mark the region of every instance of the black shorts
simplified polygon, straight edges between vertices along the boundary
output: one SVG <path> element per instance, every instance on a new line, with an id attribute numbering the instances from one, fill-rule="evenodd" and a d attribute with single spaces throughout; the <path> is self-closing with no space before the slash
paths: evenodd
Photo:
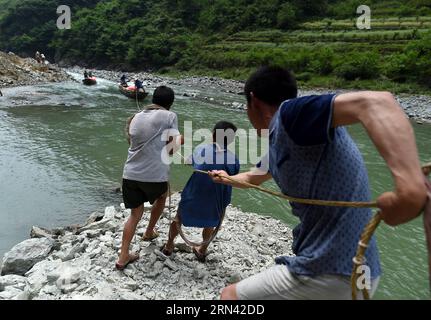
<path id="1" fill-rule="evenodd" d="M 127 209 L 134 209 L 139 207 L 146 202 L 150 202 L 152 204 L 158 199 L 162 196 L 167 193 L 168 189 L 168 182 L 157 183 L 141 182 L 124 179 L 123 180 L 122 190 L 124 203 Z"/>

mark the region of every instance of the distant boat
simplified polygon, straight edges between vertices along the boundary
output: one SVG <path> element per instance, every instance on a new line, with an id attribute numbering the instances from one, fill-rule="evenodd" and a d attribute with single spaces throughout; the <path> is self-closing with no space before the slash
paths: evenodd
<path id="1" fill-rule="evenodd" d="M 119 89 L 122 94 L 131 99 L 136 99 L 141 101 L 145 99 L 148 95 L 148 93 L 144 91 L 138 91 L 138 93 L 135 86 L 124 87 L 126 86 L 119 85 Z"/>
<path id="2" fill-rule="evenodd" d="M 96 85 L 97 83 L 97 81 L 95 77 L 90 77 L 92 78 L 87 78 L 82 80 L 84 85 L 91 86 Z"/>

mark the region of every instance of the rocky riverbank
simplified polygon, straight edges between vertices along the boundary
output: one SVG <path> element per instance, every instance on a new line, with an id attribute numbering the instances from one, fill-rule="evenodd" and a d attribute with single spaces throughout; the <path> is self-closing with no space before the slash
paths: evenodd
<path id="1" fill-rule="evenodd" d="M 195 99 L 200 99 L 204 101 L 210 101 L 228 108 L 241 110 L 245 110 L 246 106 L 243 94 L 244 83 L 239 81 L 223 79 L 212 77 L 186 77 L 179 79 L 160 76 L 144 72 L 138 73 L 128 73 L 129 79 L 140 78 L 148 87 L 156 87 L 160 85 L 165 85 L 187 87 L 190 89 L 178 94 Z M 396 97 L 399 102 L 405 111 L 408 117 L 420 124 L 427 123 L 431 123 L 431 96 L 421 95 L 401 95 Z M 92 70 L 95 76 L 118 82 L 123 73 L 115 71 L 99 70 Z M 231 95 L 234 102 L 219 101 L 215 98 L 199 94 L 199 92 L 204 92 L 209 89 Z M 304 90 L 300 91 L 300 96 L 329 93 L 335 93 L 340 94 L 348 90 L 314 89 L 312 90 Z M 67 70 L 78 73 L 83 73 L 83 69 L 79 67 L 75 67 Z"/>
<path id="2" fill-rule="evenodd" d="M 120 246 L 123 226 L 131 211 L 121 208 L 107 207 L 104 213 L 94 213 L 85 224 L 56 230 L 44 230 L 33 226 L 31 234 L 32 238 L 17 245 L 4 256 L 0 280 L 0 299 L 46 299 L 50 300 L 67 299 L 124 299 L 128 300 L 203 299 L 218 299 L 221 289 L 227 285 L 259 272 L 272 264 L 276 256 L 291 253 L 292 231 L 282 223 L 274 219 L 243 212 L 233 207 L 228 208 L 224 226 L 211 247 L 206 264 L 198 263 L 190 248 L 179 238 L 176 251 L 170 259 L 163 258 L 158 251 L 167 238 L 169 222 L 169 213 L 167 208 L 159 224 L 160 238 L 150 244 L 140 241 L 149 218 L 142 219 L 133 243 L 133 251 L 140 253 L 140 260 L 122 272 L 116 271 L 114 267 Z M 196 231 L 186 230 L 192 239 L 198 240 Z M 172 205 L 176 206 L 179 200 L 179 195 L 174 195 Z"/>
<path id="3" fill-rule="evenodd" d="M 8 53 L 0 52 L 0 91 L 2 88 L 22 86 L 35 85 L 52 82 L 61 82 L 71 80 L 70 76 L 62 69 L 54 65 L 44 65 L 31 58 L 22 58 L 12 53 Z"/>

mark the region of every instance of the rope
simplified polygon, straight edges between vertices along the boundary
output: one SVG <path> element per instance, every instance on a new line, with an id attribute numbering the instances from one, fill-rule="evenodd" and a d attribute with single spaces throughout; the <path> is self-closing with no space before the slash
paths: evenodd
<path id="1" fill-rule="evenodd" d="M 138 111 L 141 112 L 142 110 L 142 109 L 139 103 L 138 94 L 138 90 L 136 87 L 135 93 L 136 103 Z"/>
<path id="2" fill-rule="evenodd" d="M 285 199 L 291 202 L 310 205 L 324 206 L 339 207 L 366 208 L 378 208 L 377 202 L 358 202 L 336 201 L 319 200 L 305 199 L 297 198 L 289 196 L 252 184 L 246 182 L 240 181 L 228 176 L 223 176 L 218 175 L 218 177 L 225 179 L 239 185 L 249 188 L 255 189 L 268 194 L 281 198 Z M 209 175 L 209 172 L 204 171 L 200 170 L 195 170 L 195 172 L 203 174 Z"/>
<path id="3" fill-rule="evenodd" d="M 221 213 L 219 217 L 219 224 L 214 230 L 209 240 L 200 243 L 196 243 L 188 239 L 183 231 L 182 226 L 180 219 L 175 220 L 171 219 L 172 222 L 175 222 L 180 236 L 187 245 L 191 247 L 197 247 L 208 246 L 214 241 L 218 234 L 221 229 L 225 217 L 226 211 L 223 209 L 221 207 L 218 194 L 216 189 L 215 191 L 217 199 L 216 198 L 217 207 L 217 211 Z M 169 206 L 171 210 L 171 193 L 169 190 Z M 184 161 L 188 160 L 177 150 L 177 154 L 181 156 Z M 179 210 L 177 210 L 177 214 L 179 217 Z M 215 188 L 217 186 L 214 184 Z M 170 236 L 172 234 L 169 234 L 169 238 Z M 170 189 L 170 183 L 169 186 Z M 171 212 L 170 210 L 170 216 Z"/>
<path id="4" fill-rule="evenodd" d="M 180 220 L 176 220 L 177 227 L 180 235 L 183 240 L 188 246 L 192 247 L 196 247 L 209 246 L 215 239 L 217 235 L 221 229 L 225 216 L 225 211 L 221 211 L 223 212 L 222 214 L 218 225 L 213 232 L 212 235 L 209 240 L 205 241 L 203 241 L 200 243 L 196 243 L 192 241 L 189 240 L 184 233 L 182 229 L 182 224 Z"/>
<path id="5" fill-rule="evenodd" d="M 365 254 L 368 248 L 370 242 L 374 234 L 382 221 L 381 213 L 379 211 L 369 223 L 366 227 L 363 233 L 359 242 L 356 256 L 353 260 L 354 264 L 354 267 L 351 278 L 352 292 L 352 299 L 357 301 L 357 283 L 359 276 L 359 268 L 365 265 L 366 261 Z M 425 176 L 429 176 L 431 172 L 431 163 L 423 165 L 422 170 Z M 364 300 L 370 300 L 370 295 L 367 289 L 365 287 L 362 291 Z"/>
<path id="6" fill-rule="evenodd" d="M 382 221 L 381 213 L 379 211 L 373 218 L 366 227 L 360 239 L 356 255 L 353 260 L 354 266 L 352 273 L 351 279 L 352 295 L 352 300 L 357 300 L 357 283 L 359 276 L 359 271 L 358 273 L 360 267 L 366 265 L 366 261 L 365 254 L 367 250 L 372 237 Z M 362 291 L 365 300 L 369 300 L 370 296 L 368 291 L 365 287 Z"/>

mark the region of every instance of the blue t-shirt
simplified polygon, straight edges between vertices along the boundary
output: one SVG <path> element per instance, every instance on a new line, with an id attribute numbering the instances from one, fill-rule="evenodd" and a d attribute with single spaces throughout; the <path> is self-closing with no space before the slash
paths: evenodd
<path id="1" fill-rule="evenodd" d="M 232 187 L 214 183 L 211 178 L 207 175 L 199 173 L 194 173 L 188 182 L 181 195 L 181 200 L 179 206 L 179 214 L 183 225 L 187 227 L 212 228 L 218 227 L 222 213 L 231 202 L 232 192 Z M 193 154 L 192 159 L 192 164 L 194 169 L 205 171 L 220 170 L 224 170 L 230 175 L 235 175 L 239 173 L 240 167 L 238 158 L 230 151 L 221 149 L 218 145 L 213 144 L 197 147 Z"/>
<path id="2" fill-rule="evenodd" d="M 333 105 L 336 95 L 323 95 L 298 98 L 284 102 L 273 119 L 270 128 L 269 171 L 284 194 L 299 198 L 341 201 L 370 201 L 371 195 L 366 167 L 360 151 L 344 127 L 332 128 Z M 315 276 L 326 274 L 349 276 L 353 269 L 353 260 L 361 234 L 372 217 L 372 211 L 368 209 L 327 207 L 314 206 L 292 203 L 293 214 L 300 218 L 300 223 L 293 231 L 293 247 L 294 257 L 281 257 L 276 259 L 277 264 L 286 264 L 290 271 L 299 275 Z M 371 270 L 373 280 L 382 274 L 376 241 L 374 236 L 366 253 L 367 263 Z"/>

